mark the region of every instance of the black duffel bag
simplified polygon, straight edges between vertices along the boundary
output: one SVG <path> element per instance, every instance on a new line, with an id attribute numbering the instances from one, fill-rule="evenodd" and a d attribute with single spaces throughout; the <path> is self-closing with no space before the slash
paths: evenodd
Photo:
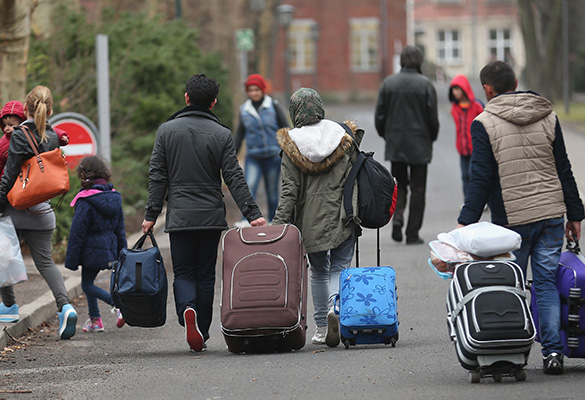
<path id="1" fill-rule="evenodd" d="M 153 233 L 149 231 L 141 237 L 131 249 L 125 248 L 121 250 L 117 261 L 113 262 L 110 290 L 115 306 L 120 309 L 125 322 L 130 326 L 149 327 L 156 327 L 164 325 L 166 321 L 166 312 L 168 284 L 162 256 L 155 240 Z M 151 240 L 153 247 L 146 249 L 141 249 L 147 237 Z"/>

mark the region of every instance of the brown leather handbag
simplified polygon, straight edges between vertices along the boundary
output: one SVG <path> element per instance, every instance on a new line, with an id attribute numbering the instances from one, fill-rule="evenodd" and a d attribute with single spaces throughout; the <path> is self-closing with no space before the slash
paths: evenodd
<path id="1" fill-rule="evenodd" d="M 24 133 L 35 155 L 24 162 L 21 168 L 20 174 L 7 196 L 8 200 L 13 207 L 20 210 L 26 209 L 57 196 L 67 193 L 70 187 L 69 177 L 67 163 L 61 149 L 58 147 L 50 151 L 39 153 L 39 146 L 35 137 L 25 125 L 20 127 Z"/>

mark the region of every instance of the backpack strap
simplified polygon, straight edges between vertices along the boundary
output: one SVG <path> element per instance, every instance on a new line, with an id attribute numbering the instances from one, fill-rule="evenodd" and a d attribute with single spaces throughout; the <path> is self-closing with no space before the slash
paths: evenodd
<path id="1" fill-rule="evenodd" d="M 354 220 L 354 211 L 352 205 L 354 182 L 356 181 L 358 173 L 366 157 L 360 150 L 352 131 L 347 125 L 343 123 L 338 124 L 343 127 L 347 134 L 353 139 L 352 141 L 358 152 L 357 158 L 353 164 L 344 185 L 343 194 L 343 203 L 347 218 L 353 223 L 355 231 L 356 238 L 362 234 L 358 224 Z"/>
<path id="2" fill-rule="evenodd" d="M 344 123 L 337 123 L 342 127 L 343 127 L 346 132 L 352 139 L 352 141 L 358 151 L 360 151 L 360 150 L 355 137 L 349 126 Z"/>

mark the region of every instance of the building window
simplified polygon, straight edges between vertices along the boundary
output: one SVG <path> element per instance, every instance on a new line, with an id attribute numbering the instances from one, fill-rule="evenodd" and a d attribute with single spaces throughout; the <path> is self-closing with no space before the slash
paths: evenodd
<path id="1" fill-rule="evenodd" d="M 437 60 L 440 65 L 449 65 L 461 63 L 462 59 L 461 40 L 459 30 L 439 30 L 437 33 Z"/>
<path id="2" fill-rule="evenodd" d="M 378 71 L 379 67 L 379 20 L 376 18 L 354 18 L 350 20 L 350 52 L 352 70 L 356 72 L 367 72 Z"/>
<path id="3" fill-rule="evenodd" d="M 513 46 L 512 33 L 510 29 L 490 29 L 489 32 L 488 41 L 489 53 L 492 60 L 501 60 L 513 66 L 514 64 L 512 53 Z"/>
<path id="4" fill-rule="evenodd" d="M 311 73 L 315 71 L 316 63 L 316 37 L 315 35 L 316 21 L 308 19 L 295 19 L 291 24 L 289 28 L 290 69 L 292 73 Z"/>

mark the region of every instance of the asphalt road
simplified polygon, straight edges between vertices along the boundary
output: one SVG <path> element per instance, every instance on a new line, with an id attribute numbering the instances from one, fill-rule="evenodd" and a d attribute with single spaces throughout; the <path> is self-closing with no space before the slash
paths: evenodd
<path id="1" fill-rule="evenodd" d="M 395 348 L 382 345 L 362 345 L 345 350 L 343 345 L 333 349 L 309 343 L 315 328 L 311 317 L 305 348 L 293 353 L 256 355 L 233 355 L 226 350 L 219 326 L 219 274 L 216 289 L 216 312 L 207 351 L 197 355 L 188 351 L 183 330 L 176 321 L 172 294 L 169 295 L 167 324 L 162 328 L 148 329 L 127 327 L 115 329 L 115 317 L 101 306 L 106 328 L 105 333 L 85 334 L 79 329 L 84 318 L 80 317 L 78 334 L 71 341 L 58 341 L 55 337 L 55 320 L 30 336 L 27 345 L 20 345 L 0 363 L 0 399 L 41 399 L 52 398 L 75 399 L 183 399 L 366 399 L 380 398 L 397 399 L 583 399 L 583 381 L 585 377 L 585 359 L 566 359 L 566 373 L 560 376 L 543 375 L 539 344 L 534 345 L 527 368 L 527 380 L 520 383 L 506 377 L 500 384 L 487 379 L 476 385 L 467 382 L 467 373 L 459 364 L 447 333 L 445 300 L 448 282 L 437 277 L 427 265 L 428 249 L 427 245 L 409 246 L 392 242 L 389 227 L 381 229 L 382 245 L 382 264 L 395 267 L 397 274 L 400 338 Z M 447 104 L 441 104 L 441 130 L 429 171 L 425 220 L 420 236 L 428 242 L 439 233 L 453 229 L 463 200 L 458 160 L 454 144 L 454 130 Z M 377 136 L 373 127 L 373 104 L 327 107 L 326 118 L 338 120 L 351 118 L 367 130 L 362 149 L 376 151 L 376 157 L 383 160 L 383 141 Z M 376 264 L 376 231 L 366 231 L 360 242 L 360 265 Z M 580 155 L 576 150 L 584 148 L 585 137 L 569 133 L 571 145 L 569 153 L 572 159 Z M 161 238 L 159 242 L 170 270 L 169 242 Z M 82 316 L 88 309 L 80 298 L 76 307 Z M 239 219 L 237 212 L 230 211 L 231 223 Z M 2 390 L 22 390 L 30 393 L 3 393 Z M 439 88 L 439 97 L 446 98 L 444 88 Z M 105 285 L 107 277 L 104 273 L 102 280 Z"/>

